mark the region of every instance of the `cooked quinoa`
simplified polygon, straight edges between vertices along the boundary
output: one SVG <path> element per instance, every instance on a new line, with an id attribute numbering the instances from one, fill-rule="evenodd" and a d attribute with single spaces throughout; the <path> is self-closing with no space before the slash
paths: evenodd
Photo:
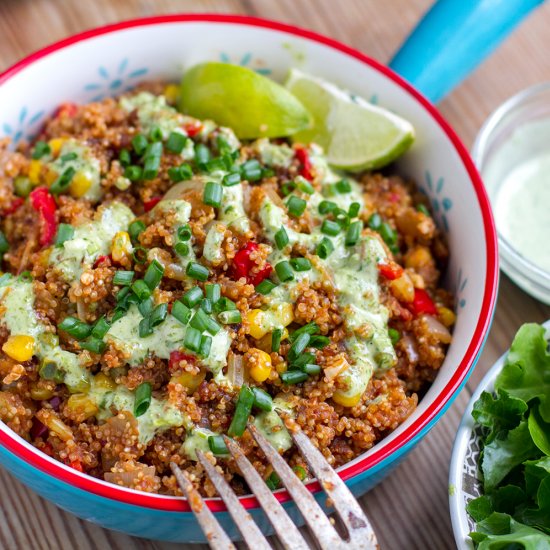
<path id="1" fill-rule="evenodd" d="M 172 461 L 191 474 L 198 489 L 207 497 L 216 494 L 195 455 L 215 449 L 216 435 L 230 432 L 266 480 L 272 471 L 243 424 L 243 410 L 303 478 L 309 475 L 306 464 L 293 446 L 288 431 L 299 425 L 334 466 L 340 466 L 366 451 L 400 425 L 412 413 L 443 362 L 455 317 L 450 294 L 437 285 L 449 251 L 415 185 L 393 174 L 368 172 L 357 178 L 331 170 L 318 146 L 263 139 L 241 144 L 230 129 L 182 115 L 172 105 L 173 87 L 154 83 L 121 97 L 81 106 L 66 104 L 48 121 L 34 143 L 10 152 L 7 140 L 0 144 L 0 192 L 2 275 L 0 279 L 0 420 L 43 452 L 80 471 L 125 487 L 171 495 L 181 495 L 168 464 Z M 238 494 L 248 490 L 233 461 L 216 452 Z M 244 406 L 252 394 L 255 406 Z"/>

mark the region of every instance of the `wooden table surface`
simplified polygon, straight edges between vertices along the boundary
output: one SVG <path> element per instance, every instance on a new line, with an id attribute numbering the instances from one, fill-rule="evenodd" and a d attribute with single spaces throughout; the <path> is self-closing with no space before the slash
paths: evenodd
<path id="1" fill-rule="evenodd" d="M 246 14 L 279 20 L 309 28 L 342 41 L 383 62 L 387 61 L 430 4 L 430 0 L 275 0 L 79 0 L 0 0 L 0 71 L 25 55 L 52 42 L 85 29 L 125 19 L 175 12 L 210 12 Z M 464 408 L 477 383 L 499 355 L 506 349 L 519 326 L 526 321 L 540 322 L 550 318 L 550 308 L 530 298 L 502 275 L 499 299 L 494 322 L 483 354 L 467 386 L 444 417 L 391 476 L 362 499 L 378 534 L 382 549 L 452 549 L 454 545 L 448 509 L 447 478 L 453 439 Z M 550 7 L 547 3 L 527 19 L 504 44 L 440 105 L 441 111 L 469 147 L 483 121 L 504 99 L 525 87 L 550 78 L 547 53 Z M 15 480 L 5 470 L 0 470 L 0 547 L 8 549 L 146 549 L 169 550 L 184 546 L 128 537 L 78 519 L 39 497 Z"/>

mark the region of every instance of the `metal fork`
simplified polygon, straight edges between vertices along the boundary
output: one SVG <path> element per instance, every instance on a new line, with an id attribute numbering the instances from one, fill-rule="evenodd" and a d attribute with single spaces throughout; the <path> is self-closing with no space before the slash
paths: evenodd
<path id="1" fill-rule="evenodd" d="M 248 429 L 264 453 L 293 499 L 322 550 L 357 549 L 371 550 L 379 548 L 375 534 L 368 519 L 348 488 L 319 451 L 302 431 L 298 430 L 290 435 L 333 504 L 347 533 L 344 538 L 340 536 L 313 496 L 306 488 L 286 462 L 269 442 L 253 425 L 249 424 Z M 283 547 L 294 550 L 310 548 L 296 526 L 258 473 L 235 442 L 224 436 L 229 451 L 272 525 Z M 196 450 L 197 457 L 225 504 L 249 548 L 253 550 L 271 549 L 270 545 L 223 476 L 201 451 Z M 226 550 L 235 548 L 227 535 L 185 473 L 180 470 L 176 464 L 171 463 L 172 470 L 211 547 L 215 550 Z"/>

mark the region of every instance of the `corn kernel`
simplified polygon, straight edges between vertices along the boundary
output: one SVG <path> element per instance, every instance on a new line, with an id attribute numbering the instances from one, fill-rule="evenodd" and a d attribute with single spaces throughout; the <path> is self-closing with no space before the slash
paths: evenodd
<path id="1" fill-rule="evenodd" d="M 128 233 L 124 231 L 118 231 L 113 239 L 112 247 L 111 251 L 113 260 L 116 262 L 119 262 L 130 255 L 133 250 L 131 243 L 130 237 Z"/>
<path id="2" fill-rule="evenodd" d="M 11 335 L 1 348 L 11 358 L 21 362 L 27 361 L 31 359 L 34 353 L 35 345 L 35 340 L 32 336 L 22 335 Z"/>
<path id="3" fill-rule="evenodd" d="M 100 372 L 94 378 L 94 386 L 104 390 L 113 391 L 117 389 L 117 385 L 114 380 L 105 374 Z"/>
<path id="4" fill-rule="evenodd" d="M 187 388 L 189 395 L 193 394 L 204 380 L 206 375 L 206 371 L 201 371 L 197 374 L 193 374 L 188 372 L 185 372 L 179 375 L 171 377 L 170 383 L 174 384 L 178 383 Z"/>
<path id="5" fill-rule="evenodd" d="M 417 246 L 407 255 L 405 261 L 405 267 L 410 268 L 417 270 L 417 271 L 430 264 L 433 260 L 430 250 L 424 246 Z"/>
<path id="6" fill-rule="evenodd" d="M 276 321 L 275 325 L 281 325 L 285 327 L 292 323 L 294 319 L 293 308 L 292 304 L 287 303 L 283 303 L 278 305 L 271 309 L 273 320 Z"/>
<path id="7" fill-rule="evenodd" d="M 53 397 L 54 393 L 52 389 L 48 387 L 46 387 L 41 384 L 37 383 L 32 383 L 30 390 L 30 395 L 33 400 L 41 401 L 42 400 L 47 400 Z"/>
<path id="8" fill-rule="evenodd" d="M 456 315 L 453 311 L 446 307 L 437 307 L 438 315 L 439 319 L 446 328 L 450 327 L 455 324 L 456 320 Z"/>
<path id="9" fill-rule="evenodd" d="M 48 142 L 51 152 L 54 156 L 58 155 L 63 145 L 67 140 L 67 138 L 53 138 Z"/>
<path id="10" fill-rule="evenodd" d="M 266 380 L 270 376 L 272 365 L 270 355 L 258 348 L 251 348 L 248 353 L 249 374 L 255 381 L 260 383 Z"/>
<path id="11" fill-rule="evenodd" d="M 356 406 L 359 402 L 361 398 L 362 394 L 358 394 L 350 396 L 338 390 L 332 396 L 333 401 L 342 406 L 347 407 L 352 407 Z"/>
<path id="12" fill-rule="evenodd" d="M 398 279 L 392 280 L 389 284 L 392 293 L 400 302 L 413 302 L 415 293 L 413 283 L 411 279 L 405 271 Z"/>
<path id="13" fill-rule="evenodd" d="M 45 173 L 43 177 L 44 181 L 48 187 L 51 186 L 58 177 L 58 173 L 55 170 L 48 168 Z"/>
<path id="14" fill-rule="evenodd" d="M 79 198 L 83 197 L 90 188 L 92 184 L 90 177 L 84 172 L 80 171 L 76 173 L 71 182 L 69 190 L 71 195 L 75 198 Z"/>
<path id="15" fill-rule="evenodd" d="M 175 84 L 170 84 L 165 87 L 163 94 L 166 98 L 169 103 L 176 103 L 178 99 L 179 95 L 179 86 Z"/>
<path id="16" fill-rule="evenodd" d="M 30 181 L 34 186 L 40 183 L 40 179 L 42 167 L 42 163 L 40 160 L 32 159 L 29 165 L 28 177 Z"/>
<path id="17" fill-rule="evenodd" d="M 259 309 L 252 309 L 247 314 L 248 328 L 248 332 L 252 337 L 256 339 L 260 339 L 268 333 L 268 329 L 265 325 L 265 312 Z"/>
<path id="18" fill-rule="evenodd" d="M 99 410 L 98 407 L 92 399 L 83 393 L 78 393 L 70 396 L 67 402 L 67 406 L 70 412 L 81 421 L 83 421 L 97 414 Z"/>

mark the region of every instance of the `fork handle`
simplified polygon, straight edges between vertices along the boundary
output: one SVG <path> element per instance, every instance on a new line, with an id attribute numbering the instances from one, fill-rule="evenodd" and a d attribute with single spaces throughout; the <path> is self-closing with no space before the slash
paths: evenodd
<path id="1" fill-rule="evenodd" d="M 430 9 L 395 55 L 389 66 L 416 87 L 433 102 L 438 102 L 468 75 L 485 57 L 491 53 L 528 13 L 541 4 L 544 0 L 439 0 Z"/>

